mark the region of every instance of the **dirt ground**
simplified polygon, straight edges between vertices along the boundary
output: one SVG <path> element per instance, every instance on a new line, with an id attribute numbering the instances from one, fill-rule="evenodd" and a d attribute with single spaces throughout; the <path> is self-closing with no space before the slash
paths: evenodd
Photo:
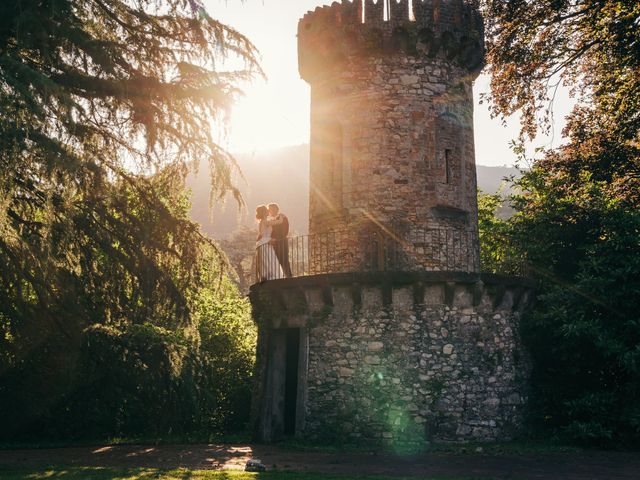
<path id="1" fill-rule="evenodd" d="M 183 467 L 194 469 L 242 469 L 249 458 L 258 458 L 266 465 L 268 470 L 369 475 L 377 474 L 405 476 L 468 476 L 497 479 L 574 480 L 640 480 L 640 454 L 621 452 L 595 452 L 513 455 L 463 454 L 426 454 L 405 457 L 359 453 L 325 453 L 292 451 L 269 445 L 212 445 L 164 445 L 160 446 L 142 445 L 104 446 L 42 449 L 0 450 L 0 464 L 14 467 L 53 464 L 69 464 L 87 466 L 174 468 Z"/>

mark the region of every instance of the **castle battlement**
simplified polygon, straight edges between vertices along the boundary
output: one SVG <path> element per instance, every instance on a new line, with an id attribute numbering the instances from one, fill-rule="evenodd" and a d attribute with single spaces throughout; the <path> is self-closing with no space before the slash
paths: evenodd
<path id="1" fill-rule="evenodd" d="M 299 65 L 301 76 L 308 81 L 339 68 L 351 59 L 388 54 L 400 53 L 412 56 L 427 56 L 431 58 L 443 58 L 467 69 L 472 73 L 478 73 L 482 67 L 484 58 L 483 22 L 475 2 L 465 0 L 343 0 L 329 6 L 319 7 L 303 16 L 298 25 Z"/>

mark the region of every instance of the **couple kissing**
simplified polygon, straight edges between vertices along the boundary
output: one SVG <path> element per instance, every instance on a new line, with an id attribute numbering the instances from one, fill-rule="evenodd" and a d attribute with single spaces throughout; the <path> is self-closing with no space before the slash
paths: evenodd
<path id="1" fill-rule="evenodd" d="M 260 281 L 283 278 L 288 278 L 292 276 L 289 260 L 289 255 L 287 237 L 289 229 L 289 222 L 287 216 L 281 212 L 277 203 L 271 203 L 267 206 L 261 205 L 256 208 L 256 219 L 259 223 L 256 244 L 257 253 L 256 264 L 257 281 Z"/>

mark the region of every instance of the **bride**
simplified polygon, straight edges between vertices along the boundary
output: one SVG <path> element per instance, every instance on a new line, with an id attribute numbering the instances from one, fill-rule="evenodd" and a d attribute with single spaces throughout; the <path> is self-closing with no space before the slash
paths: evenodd
<path id="1" fill-rule="evenodd" d="M 285 278 L 276 254 L 274 247 L 271 243 L 271 239 L 272 227 L 267 225 L 268 213 L 268 209 L 265 205 L 261 205 L 256 208 L 256 219 L 259 223 L 256 245 L 257 256 L 256 261 L 257 282 L 267 280 Z"/>

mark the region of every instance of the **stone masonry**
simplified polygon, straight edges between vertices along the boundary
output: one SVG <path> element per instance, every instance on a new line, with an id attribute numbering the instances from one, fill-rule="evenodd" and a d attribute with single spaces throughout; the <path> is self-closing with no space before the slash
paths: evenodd
<path id="1" fill-rule="evenodd" d="M 298 24 L 299 70 L 311 87 L 310 234 L 304 276 L 262 282 L 251 286 L 250 297 L 258 332 L 253 415 L 256 437 L 267 442 L 289 436 L 328 442 L 355 442 L 399 448 L 422 446 L 432 441 L 484 441 L 513 439 L 521 427 L 527 398 L 528 358 L 519 338 L 519 320 L 534 295 L 531 283 L 523 278 L 480 273 L 472 104 L 472 83 L 484 64 L 483 22 L 473 0 L 345 0 L 306 14 Z"/>
<path id="2" fill-rule="evenodd" d="M 313 241 L 331 243 L 331 236 L 340 235 L 339 255 L 346 264 L 344 270 L 358 270 L 362 263 L 362 239 L 377 234 L 398 246 L 393 249 L 404 252 L 403 269 L 413 269 L 478 271 L 476 181 L 474 152 L 472 83 L 483 65 L 483 21 L 474 7 L 463 0 L 412 1 L 414 20 L 409 17 L 409 0 L 390 1 L 385 21 L 383 1 L 374 2 L 345 1 L 311 11 L 301 19 L 298 28 L 300 74 L 311 86 L 311 152 L 310 233 Z M 450 250 L 446 258 L 431 255 L 426 246 Z M 312 264 L 322 254 L 325 245 L 312 246 Z"/>
<path id="3" fill-rule="evenodd" d="M 512 438 L 520 427 L 526 398 L 527 360 L 519 340 L 518 325 L 520 314 L 532 298 L 530 284 L 521 279 L 485 275 L 451 274 L 444 271 L 400 274 L 341 274 L 268 282 L 252 287 L 252 300 L 261 334 L 258 355 L 257 383 L 268 384 L 268 336 L 279 329 L 299 328 L 303 346 L 298 391 L 296 435 L 303 438 L 330 442 L 351 441 L 396 446 L 434 441 L 501 440 Z M 281 432 L 273 415 L 263 415 L 257 428 L 262 439 L 278 438 Z M 263 412 L 279 394 L 262 390 L 265 396 L 256 399 Z"/>

